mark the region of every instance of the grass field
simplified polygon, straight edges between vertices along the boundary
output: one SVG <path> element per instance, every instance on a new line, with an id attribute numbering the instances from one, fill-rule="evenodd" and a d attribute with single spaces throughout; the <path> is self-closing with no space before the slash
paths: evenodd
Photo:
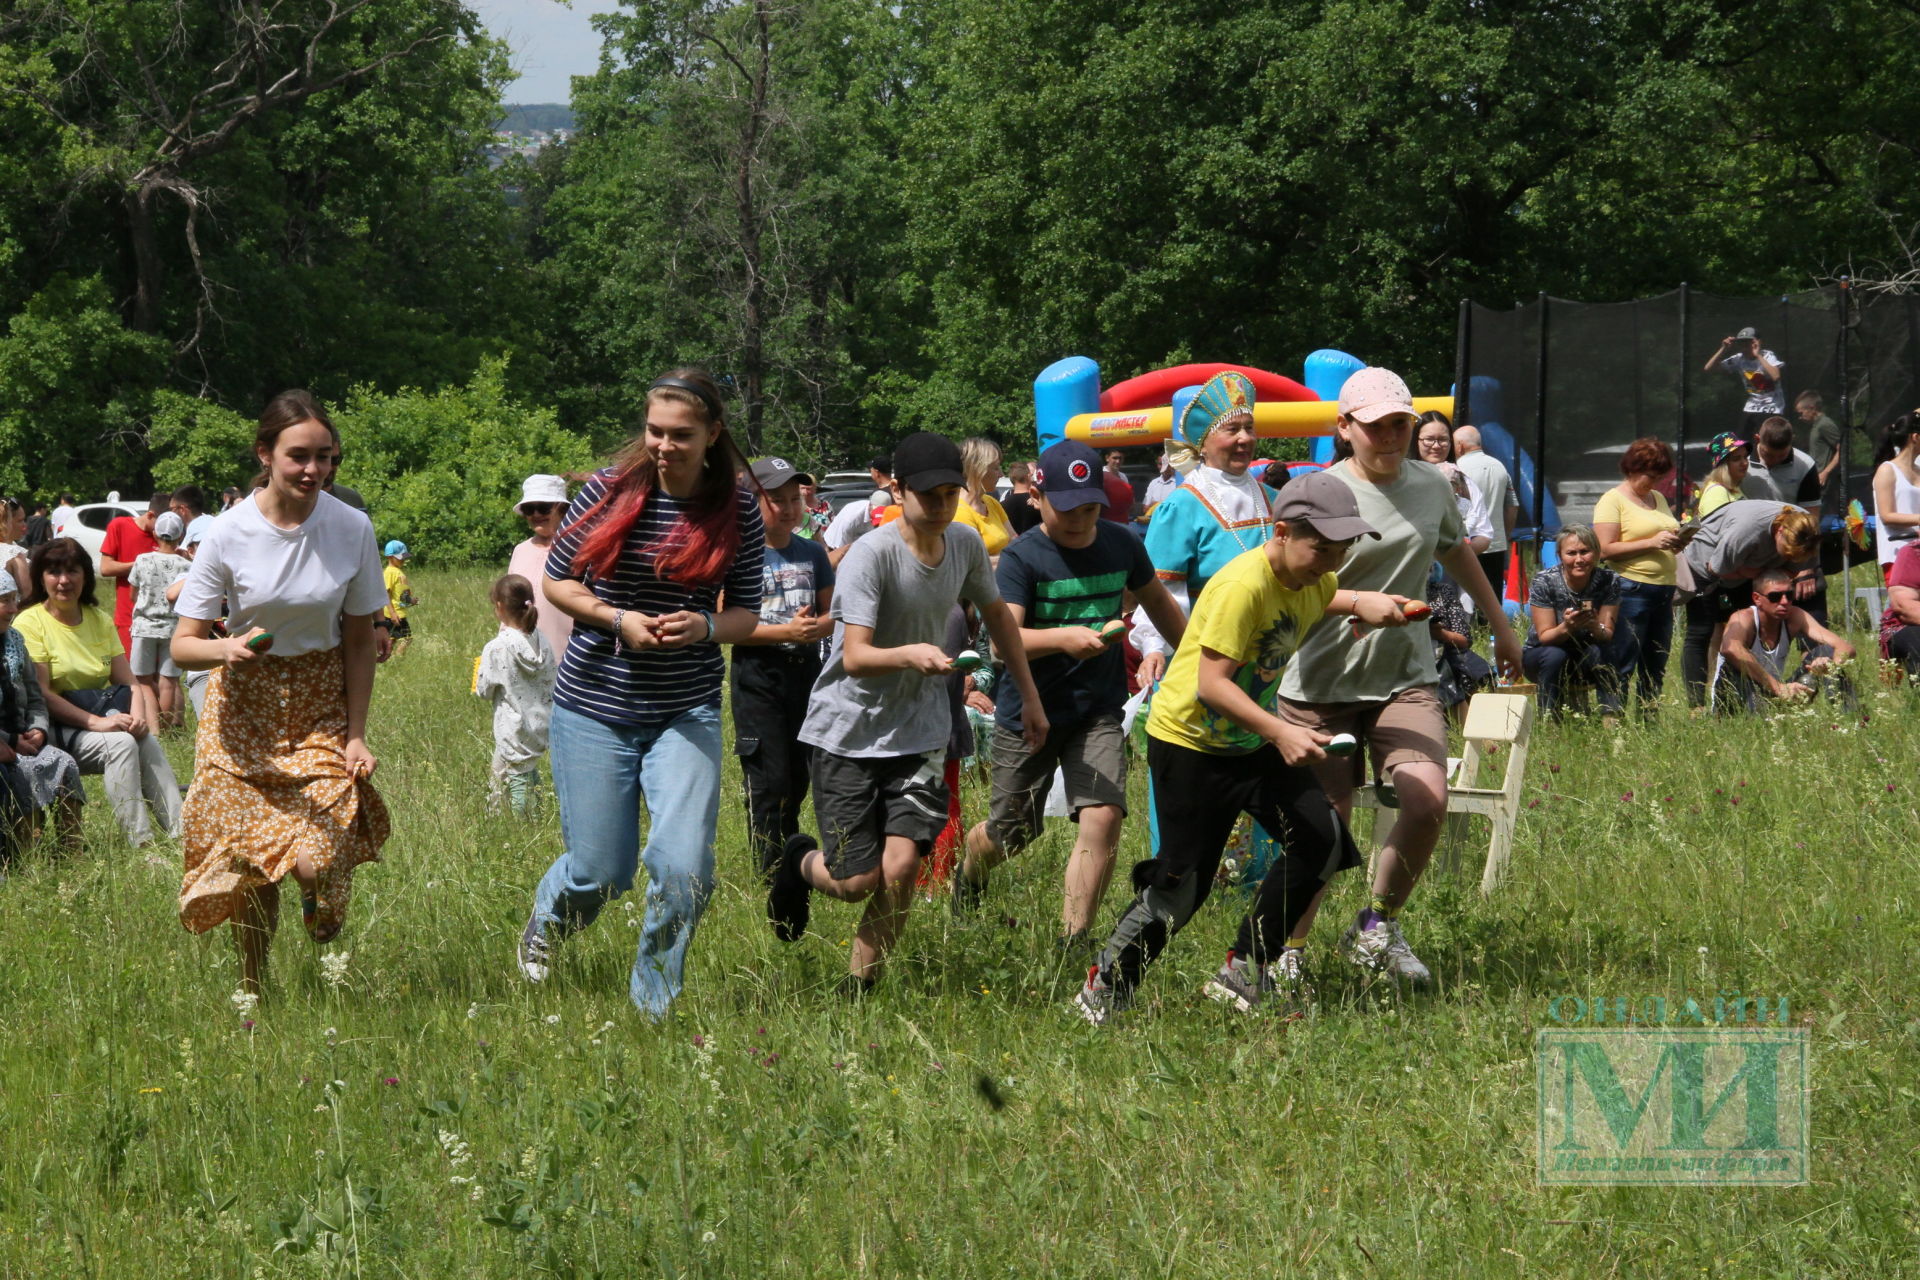
<path id="1" fill-rule="evenodd" d="M 1350 875 L 1326 908 L 1311 956 L 1323 999 L 1316 1017 L 1291 1025 L 1233 1015 L 1198 995 L 1238 920 L 1234 895 L 1216 895 L 1159 966 L 1130 1017 L 1095 1031 L 1067 1010 L 1082 973 L 1057 961 L 1050 942 L 1067 839 L 1056 829 L 998 878 L 982 917 L 954 925 L 942 900 L 917 906 L 903 952 L 873 998 L 851 1007 L 834 998 L 856 909 L 817 901 L 813 936 L 790 948 L 773 941 L 749 873 L 736 771 L 723 798 L 717 893 L 693 948 L 686 996 L 662 1026 L 641 1020 L 624 998 L 639 904 L 624 899 L 567 947 L 552 981 L 529 989 L 511 962 L 534 882 L 559 847 L 554 818 L 526 826 L 483 813 L 488 718 L 466 680 L 492 625 L 480 574 L 423 574 L 413 650 L 378 677 L 372 736 L 396 829 L 382 863 L 362 869 L 346 933 L 322 953 L 289 917 L 275 952 L 268 998 L 243 1025 L 228 934 L 191 938 L 176 923 L 177 855 L 156 866 L 118 841 L 103 805 L 90 806 L 91 847 L 74 858 L 28 857 L 0 889 L 0 1276 L 1429 1276 L 1886 1277 L 1920 1273 L 1920 1001 L 1915 1001 L 1920 705 L 1871 681 L 1866 725 L 1821 708 L 1766 721 L 1700 723 L 1673 704 L 1648 732 L 1575 724 L 1539 730 L 1510 879 L 1489 901 L 1477 895 L 1478 825 L 1460 873 L 1431 876 L 1405 919 L 1437 989 L 1405 1000 L 1356 976 L 1330 948 L 1364 888 Z M 1555 996 L 1711 999 L 1729 991 L 1790 1000 L 1793 1020 L 1813 1030 L 1812 1185 L 1787 1189 L 1544 1187 L 1536 1182 L 1534 1039 Z M 1121 862 L 1144 856 L 1144 823 L 1131 823 Z"/>

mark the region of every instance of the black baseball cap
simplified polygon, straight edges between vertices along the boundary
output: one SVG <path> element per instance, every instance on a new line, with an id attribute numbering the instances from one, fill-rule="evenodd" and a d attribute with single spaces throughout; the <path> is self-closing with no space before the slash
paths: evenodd
<path id="1" fill-rule="evenodd" d="M 964 485 L 965 479 L 960 448 L 946 436 L 923 432 L 909 436 L 897 445 L 892 456 L 893 478 L 907 489 L 917 492 L 927 491 L 945 485 Z"/>
<path id="2" fill-rule="evenodd" d="M 870 461 L 870 470 L 875 471 L 883 475 L 892 475 L 892 455 L 878 455 Z"/>
<path id="3" fill-rule="evenodd" d="M 1107 496 L 1101 480 L 1100 458 L 1091 446 L 1076 440 L 1060 440 L 1041 453 L 1034 480 L 1055 510 L 1063 512 L 1094 503 L 1106 504 Z"/>

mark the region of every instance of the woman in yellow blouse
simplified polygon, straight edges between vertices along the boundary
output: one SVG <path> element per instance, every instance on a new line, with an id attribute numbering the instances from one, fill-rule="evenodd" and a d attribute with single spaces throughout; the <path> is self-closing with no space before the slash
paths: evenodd
<path id="1" fill-rule="evenodd" d="M 1653 437 L 1634 440 L 1620 460 L 1623 482 L 1603 495 L 1594 509 L 1593 527 L 1600 544 L 1600 553 L 1619 577 L 1619 609 L 1615 633 L 1614 660 L 1623 693 L 1634 674 L 1643 713 L 1658 700 L 1671 648 L 1677 551 L 1684 543 L 1679 524 L 1656 486 L 1675 470 L 1672 449 Z"/>
<path id="2" fill-rule="evenodd" d="M 974 528 L 980 535 L 990 558 L 995 562 L 1012 537 L 1011 523 L 1003 507 L 992 494 L 1001 474 L 1001 450 L 996 444 L 979 436 L 963 441 L 961 452 L 966 481 L 955 517 L 956 521 Z"/>

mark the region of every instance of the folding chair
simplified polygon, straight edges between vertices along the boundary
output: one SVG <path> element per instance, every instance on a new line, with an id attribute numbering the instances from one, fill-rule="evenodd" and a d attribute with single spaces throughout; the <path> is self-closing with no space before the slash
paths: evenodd
<path id="1" fill-rule="evenodd" d="M 1464 753 L 1447 786 L 1449 819 L 1456 815 L 1478 815 L 1488 818 L 1492 828 L 1481 885 L 1482 895 L 1490 895 L 1508 860 L 1521 799 L 1534 707 L 1533 700 L 1524 694 L 1481 692 L 1471 698 L 1463 727 Z M 1498 787 L 1477 786 L 1483 763 L 1498 759 L 1504 747 L 1505 767 Z M 1385 808 L 1372 786 L 1358 789 L 1354 797 L 1355 807 Z"/>

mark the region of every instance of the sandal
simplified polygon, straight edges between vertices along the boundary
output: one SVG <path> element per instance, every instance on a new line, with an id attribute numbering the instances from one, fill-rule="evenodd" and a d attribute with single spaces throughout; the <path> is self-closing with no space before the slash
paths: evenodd
<path id="1" fill-rule="evenodd" d="M 324 945 L 337 937 L 341 927 L 339 922 L 331 922 L 325 926 L 318 925 L 318 905 L 317 896 L 303 893 L 301 899 L 301 906 L 303 925 L 315 943 Z"/>

